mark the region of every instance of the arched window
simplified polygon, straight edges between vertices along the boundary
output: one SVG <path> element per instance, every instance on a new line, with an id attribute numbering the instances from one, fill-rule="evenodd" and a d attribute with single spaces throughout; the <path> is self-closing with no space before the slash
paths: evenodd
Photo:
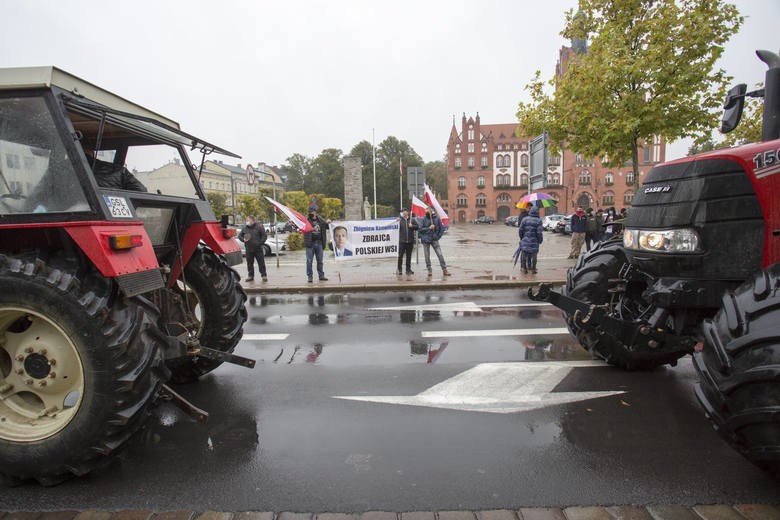
<path id="1" fill-rule="evenodd" d="M 472 126 L 470 126 L 468 130 L 468 140 L 470 140 L 470 141 L 474 139 L 474 131 Z"/>
<path id="2" fill-rule="evenodd" d="M 481 175 L 480 175 L 477 180 L 477 187 L 480 188 L 484 188 L 485 186 L 485 177 Z"/>
<path id="3" fill-rule="evenodd" d="M 485 213 L 484 210 L 479 210 L 477 213 L 477 217 L 479 218 L 484 217 Z"/>
<path id="4" fill-rule="evenodd" d="M 612 191 L 607 191 L 603 194 L 602 205 L 606 206 L 610 206 L 614 205 L 614 192 Z"/>
<path id="5" fill-rule="evenodd" d="M 474 143 L 468 143 L 468 153 L 474 153 Z"/>
<path id="6" fill-rule="evenodd" d="M 579 184 L 582 185 L 590 185 L 591 183 L 591 175 L 589 171 L 588 170 L 584 170 L 580 173 L 579 178 Z"/>
<path id="7" fill-rule="evenodd" d="M 634 193 L 633 190 L 627 190 L 624 194 L 623 200 L 624 204 L 629 205 L 631 205 L 634 197 Z"/>
<path id="8" fill-rule="evenodd" d="M 463 176 L 462 176 L 458 178 L 458 188 L 461 189 L 465 188 L 466 186 L 466 178 Z"/>
<path id="9" fill-rule="evenodd" d="M 464 194 L 459 194 L 456 199 L 457 208 L 458 207 L 467 207 L 468 204 L 466 195 Z"/>
<path id="10" fill-rule="evenodd" d="M 507 175 L 504 175 L 504 184 L 507 185 L 511 185 L 511 177 L 509 174 L 505 174 Z"/>
<path id="11" fill-rule="evenodd" d="M 561 181 L 560 180 L 560 174 L 558 173 L 554 173 L 552 177 L 552 183 L 556 185 L 560 185 Z"/>
<path id="12" fill-rule="evenodd" d="M 481 144 L 481 149 L 482 153 L 486 153 L 487 151 L 487 143 L 483 141 Z"/>
<path id="13" fill-rule="evenodd" d="M 528 175 L 524 173 L 520 175 L 520 185 L 527 186 L 528 184 Z"/>
<path id="14" fill-rule="evenodd" d="M 508 154 L 507 153 L 504 157 L 504 163 L 505 167 L 510 167 L 511 165 L 511 156 Z"/>
<path id="15" fill-rule="evenodd" d="M 521 154 L 520 159 L 520 163 L 521 167 L 526 168 L 528 167 L 528 155 L 526 154 Z"/>
<path id="16" fill-rule="evenodd" d="M 499 168 L 503 167 L 503 157 L 502 155 L 498 155 L 496 159 L 496 166 Z"/>
<path id="17" fill-rule="evenodd" d="M 605 175 L 605 184 L 609 186 L 614 184 L 614 174 L 611 172 L 607 172 Z"/>
<path id="18" fill-rule="evenodd" d="M 500 193 L 498 197 L 497 196 L 497 201 L 499 204 L 504 203 L 510 203 L 511 201 L 511 197 L 506 193 Z"/>
<path id="19" fill-rule="evenodd" d="M 626 172 L 626 184 L 629 185 L 633 185 L 634 183 L 634 174 L 633 170 L 631 170 Z M 633 198 L 633 193 L 632 196 Z"/>
<path id="20" fill-rule="evenodd" d="M 483 193 L 478 193 L 476 197 L 476 206 L 479 207 L 485 207 L 486 205 L 486 195 Z"/>

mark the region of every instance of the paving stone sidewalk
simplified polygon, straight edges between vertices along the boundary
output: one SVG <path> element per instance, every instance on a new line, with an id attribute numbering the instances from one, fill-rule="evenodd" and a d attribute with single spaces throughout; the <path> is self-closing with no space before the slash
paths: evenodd
<path id="1" fill-rule="evenodd" d="M 701 505 L 690 507 L 675 505 L 656 505 L 643 507 L 631 506 L 607 506 L 555 508 L 521 508 L 517 510 L 389 512 L 383 511 L 373 511 L 357 514 L 332 513 L 260 512 L 175 511 L 157 512 L 146 510 L 103 511 L 93 510 L 82 511 L 28 512 L 0 512 L 0 520 L 780 520 L 780 505 L 758 504 L 736 504 L 732 505 Z"/>

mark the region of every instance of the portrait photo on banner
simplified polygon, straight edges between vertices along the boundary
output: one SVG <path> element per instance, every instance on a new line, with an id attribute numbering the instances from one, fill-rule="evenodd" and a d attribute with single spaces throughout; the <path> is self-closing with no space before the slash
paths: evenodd
<path id="1" fill-rule="evenodd" d="M 371 258 L 396 257 L 398 253 L 398 244 L 399 226 L 397 220 L 364 220 L 362 221 L 332 221 L 330 227 L 334 256 L 337 261 Z"/>

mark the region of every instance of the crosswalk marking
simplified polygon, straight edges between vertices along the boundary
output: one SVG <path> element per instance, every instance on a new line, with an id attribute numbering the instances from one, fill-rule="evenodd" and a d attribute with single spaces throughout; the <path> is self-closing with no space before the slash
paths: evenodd
<path id="1" fill-rule="evenodd" d="M 445 337 L 449 338 L 456 337 L 475 337 L 498 336 L 521 336 L 544 335 L 569 335 L 569 330 L 563 326 L 562 328 L 537 328 L 515 329 L 499 329 L 477 330 L 455 330 L 433 331 L 422 331 L 422 338 L 430 338 Z"/>
<path id="2" fill-rule="evenodd" d="M 256 341 L 264 341 L 285 340 L 290 335 L 286 333 L 279 333 L 273 334 L 244 334 L 242 337 L 243 340 Z"/>

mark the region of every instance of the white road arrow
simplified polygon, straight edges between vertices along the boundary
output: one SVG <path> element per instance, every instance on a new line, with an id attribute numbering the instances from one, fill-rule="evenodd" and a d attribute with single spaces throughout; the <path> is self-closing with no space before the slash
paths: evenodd
<path id="1" fill-rule="evenodd" d="M 496 363 L 480 364 L 473 368 L 436 385 L 415 396 L 333 396 L 339 399 L 417 406 L 495 413 L 512 413 L 538 409 L 546 407 L 621 394 L 626 392 L 620 391 L 580 392 L 551 392 L 566 377 L 573 368 L 588 367 L 606 367 L 605 363 L 594 361 L 582 362 L 542 362 Z"/>

